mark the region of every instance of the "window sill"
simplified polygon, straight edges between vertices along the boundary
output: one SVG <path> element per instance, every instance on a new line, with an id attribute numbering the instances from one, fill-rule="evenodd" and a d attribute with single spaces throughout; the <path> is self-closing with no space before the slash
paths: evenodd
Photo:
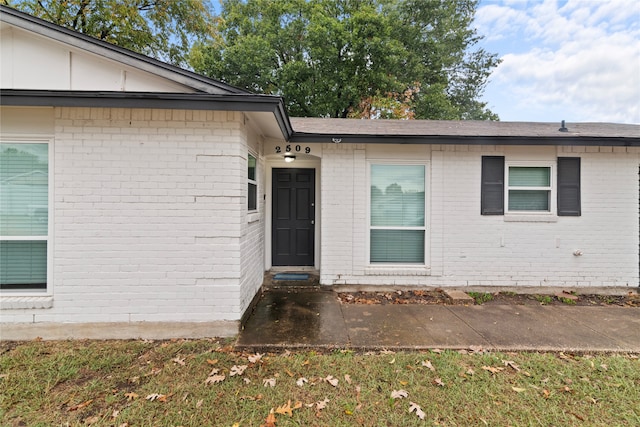
<path id="1" fill-rule="evenodd" d="M 403 266 L 370 266 L 365 269 L 365 274 L 373 276 L 430 276 L 430 267 L 424 265 L 416 266 L 409 266 L 405 265 Z"/>
<path id="2" fill-rule="evenodd" d="M 247 223 L 249 223 L 258 222 L 260 219 L 260 213 L 256 211 L 252 211 L 254 212 L 249 212 L 247 216 Z"/>
<path id="3" fill-rule="evenodd" d="M 0 310 L 23 309 L 47 309 L 53 307 L 53 296 L 2 296 L 0 299 Z"/>
<path id="4" fill-rule="evenodd" d="M 557 215 L 551 214 L 504 214 L 504 222 L 543 222 L 550 223 L 559 221 Z"/>

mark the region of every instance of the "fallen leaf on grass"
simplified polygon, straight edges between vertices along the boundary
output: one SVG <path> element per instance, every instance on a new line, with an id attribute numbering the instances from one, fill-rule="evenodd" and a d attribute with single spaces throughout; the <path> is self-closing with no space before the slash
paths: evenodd
<path id="1" fill-rule="evenodd" d="M 522 393 L 523 392 L 527 390 L 525 388 L 513 387 L 512 386 L 512 390 L 518 393 Z"/>
<path id="2" fill-rule="evenodd" d="M 337 387 L 339 380 L 330 375 L 323 379 L 325 381 L 332 385 L 333 387 Z"/>
<path id="3" fill-rule="evenodd" d="M 125 397 L 127 397 L 127 401 L 132 401 L 138 398 L 139 396 L 139 395 L 133 392 L 129 392 L 131 393 L 125 393 Z"/>
<path id="4" fill-rule="evenodd" d="M 181 358 L 178 356 L 174 357 L 176 358 L 171 359 L 171 361 L 181 366 L 185 366 L 185 358 Z"/>
<path id="5" fill-rule="evenodd" d="M 154 393 L 150 394 L 145 397 L 146 400 L 153 401 L 166 402 L 167 400 L 167 396 L 162 394 Z"/>
<path id="6" fill-rule="evenodd" d="M 445 383 L 440 379 L 442 378 L 435 378 L 433 381 L 434 384 L 438 386 L 443 387 L 445 386 Z"/>
<path id="7" fill-rule="evenodd" d="M 241 376 L 247 368 L 249 366 L 245 365 L 234 365 L 230 370 L 230 371 L 229 375 L 232 376 L 237 376 L 235 375 Z"/>
<path id="8" fill-rule="evenodd" d="M 408 397 L 408 393 L 406 390 L 400 389 L 402 390 L 393 390 L 391 393 L 391 398 L 394 399 L 400 399 Z"/>
<path id="9" fill-rule="evenodd" d="M 90 425 L 98 422 L 99 421 L 99 417 L 97 416 L 93 416 L 86 419 L 85 418 L 85 423 L 86 425 Z"/>
<path id="10" fill-rule="evenodd" d="M 423 421 L 426 415 L 424 411 L 423 412 L 420 406 L 413 402 L 409 402 L 410 406 L 409 409 L 409 413 L 411 413 L 415 411 L 416 415 Z"/>
<path id="11" fill-rule="evenodd" d="M 207 359 L 207 363 L 211 365 L 214 365 L 218 363 L 218 359 Z"/>
<path id="12" fill-rule="evenodd" d="M 67 409 L 69 412 L 78 410 L 86 407 L 92 403 L 94 399 L 90 399 L 77 405 L 72 406 Z"/>
<path id="13" fill-rule="evenodd" d="M 308 383 L 308 379 L 301 377 L 296 381 L 296 385 L 301 387 L 304 386 L 305 383 Z"/>
<path id="14" fill-rule="evenodd" d="M 352 384 L 352 380 L 349 374 L 345 374 L 344 377 L 346 383 L 350 385 Z"/>
<path id="15" fill-rule="evenodd" d="M 266 387 L 275 387 L 276 383 L 276 379 L 274 378 L 266 378 L 268 379 L 263 379 L 263 386 Z"/>
<path id="16" fill-rule="evenodd" d="M 225 375 L 221 375 L 213 374 L 215 375 L 211 375 L 205 380 L 205 384 L 209 385 L 210 384 L 216 384 L 221 382 L 225 380 Z"/>
<path id="17" fill-rule="evenodd" d="M 201 400 L 198 400 L 196 404 L 196 408 L 200 408 L 201 407 L 203 403 L 203 399 L 199 399 Z"/>
<path id="18" fill-rule="evenodd" d="M 285 414 L 291 417 L 293 414 L 293 410 L 298 409 L 302 407 L 302 403 L 298 401 L 299 402 L 296 402 L 292 408 L 291 404 L 291 400 L 288 400 L 287 404 L 281 406 L 276 408 L 275 413 L 281 414 Z"/>
<path id="19" fill-rule="evenodd" d="M 435 369 L 432 364 L 429 360 L 426 360 L 421 363 L 421 365 L 424 367 L 426 367 L 432 371 L 435 371 Z"/>
<path id="20" fill-rule="evenodd" d="M 500 372 L 504 370 L 504 368 L 502 367 L 496 367 L 486 366 L 482 366 L 482 369 L 490 372 L 493 374 L 499 373 Z"/>
<path id="21" fill-rule="evenodd" d="M 262 359 L 263 354 L 258 353 L 254 354 L 256 355 L 248 356 L 248 361 L 251 363 L 256 363 Z"/>
<path id="22" fill-rule="evenodd" d="M 330 401 L 328 398 L 323 399 L 325 400 L 315 402 L 316 409 L 319 411 L 325 409 L 327 405 Z"/>
<path id="23" fill-rule="evenodd" d="M 265 420 L 265 424 L 261 424 L 261 426 L 259 427 L 275 427 L 276 423 L 276 419 L 273 410 L 273 408 Z"/>
<path id="24" fill-rule="evenodd" d="M 513 361 L 503 360 L 502 359 L 503 364 L 507 367 L 511 367 L 513 369 L 517 372 L 521 371 L 520 370 L 520 369 Z"/>

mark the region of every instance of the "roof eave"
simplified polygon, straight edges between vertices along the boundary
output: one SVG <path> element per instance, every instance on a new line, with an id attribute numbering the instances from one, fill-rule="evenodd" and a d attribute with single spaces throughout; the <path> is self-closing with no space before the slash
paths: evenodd
<path id="1" fill-rule="evenodd" d="M 539 145 L 578 146 L 613 146 L 636 147 L 640 146 L 640 138 L 570 135 L 554 137 L 548 136 L 524 136 L 458 135 L 356 135 L 326 134 L 294 132 L 289 141 L 299 143 L 310 143 L 383 144 L 435 144 L 458 145 L 512 145 L 516 146 Z"/>
<path id="2" fill-rule="evenodd" d="M 222 111 L 263 112 L 269 112 L 273 113 L 284 138 L 288 139 L 294 134 L 281 97 L 265 95 L 233 94 L 208 94 L 198 93 L 194 94 L 143 92 L 107 92 L 85 91 L 63 91 L 0 89 L 0 105 L 7 106 L 56 107 L 133 108 L 172 109 Z"/>

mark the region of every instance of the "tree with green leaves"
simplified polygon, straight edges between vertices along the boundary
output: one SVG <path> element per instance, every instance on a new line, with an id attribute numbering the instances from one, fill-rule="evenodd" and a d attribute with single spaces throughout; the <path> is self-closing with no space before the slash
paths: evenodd
<path id="1" fill-rule="evenodd" d="M 496 120 L 496 116 L 479 100 L 491 71 L 500 62 L 496 56 L 476 47 L 481 38 L 472 26 L 478 0 L 222 0 L 222 8 L 213 42 L 196 43 L 191 53 L 190 63 L 197 72 L 255 92 L 284 96 L 291 116 L 334 117 L 455 119 Z"/>
<path id="2" fill-rule="evenodd" d="M 212 15 L 209 0 L 0 0 L 4 4 L 53 23 L 134 51 L 180 66 L 188 66 L 186 59 L 193 43 L 197 41 L 203 43 L 210 38 L 215 19 Z"/>

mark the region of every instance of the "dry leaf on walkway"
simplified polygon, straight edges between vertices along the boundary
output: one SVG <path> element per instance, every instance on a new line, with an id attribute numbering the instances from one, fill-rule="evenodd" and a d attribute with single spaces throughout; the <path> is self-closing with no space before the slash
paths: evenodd
<path id="1" fill-rule="evenodd" d="M 391 393 L 391 398 L 394 399 L 400 399 L 408 397 L 408 393 L 406 390 L 400 389 L 402 390 L 393 390 Z"/>
<path id="2" fill-rule="evenodd" d="M 413 402 L 410 402 L 409 413 L 411 413 L 415 411 L 416 415 L 423 421 L 426 415 L 424 411 L 420 408 L 420 406 Z"/>
<path id="3" fill-rule="evenodd" d="M 266 387 L 275 387 L 276 383 L 276 378 L 266 378 L 268 379 L 263 379 L 263 386 Z"/>

